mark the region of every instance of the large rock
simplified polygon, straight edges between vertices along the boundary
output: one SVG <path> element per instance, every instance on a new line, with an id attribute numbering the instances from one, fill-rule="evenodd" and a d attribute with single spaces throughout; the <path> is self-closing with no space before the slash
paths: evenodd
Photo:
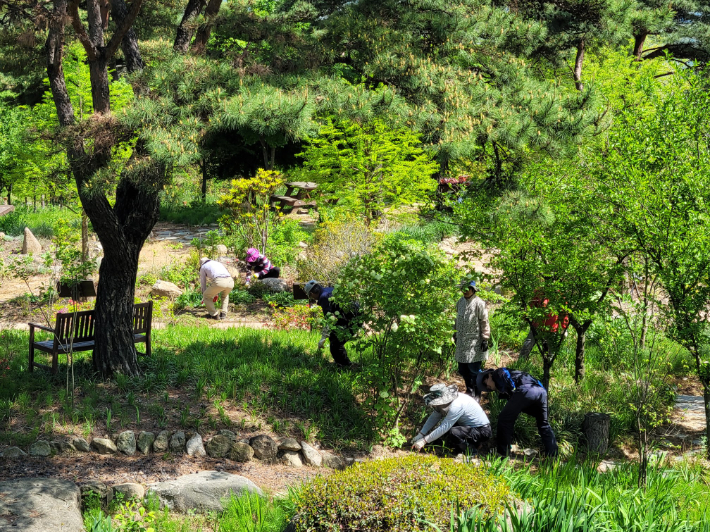
<path id="1" fill-rule="evenodd" d="M 233 444 L 233 442 L 226 436 L 218 434 L 206 443 L 206 451 L 209 456 L 215 458 L 222 458 L 227 456 Z"/>
<path id="2" fill-rule="evenodd" d="M 221 436 L 224 436 L 230 439 L 233 443 L 237 441 L 237 436 L 233 431 L 226 429 L 220 429 L 217 434 Z"/>
<path id="3" fill-rule="evenodd" d="M 301 451 L 301 446 L 298 441 L 292 438 L 286 438 L 280 443 L 278 447 L 279 451 L 284 451 L 297 452 Z"/>
<path id="4" fill-rule="evenodd" d="M 307 443 L 302 441 L 300 444 L 305 463 L 312 466 L 316 467 L 320 467 L 323 461 L 322 457 L 319 451 Z"/>
<path id="5" fill-rule="evenodd" d="M 170 432 L 165 430 L 159 433 L 157 437 L 153 443 L 153 449 L 155 453 L 165 452 L 168 450 L 170 437 Z"/>
<path id="6" fill-rule="evenodd" d="M 270 437 L 266 435 L 260 435 L 252 438 L 251 437 L 250 444 L 254 451 L 254 456 L 259 459 L 268 462 L 273 461 L 276 459 L 278 451 L 278 447 L 275 441 Z"/>
<path id="7" fill-rule="evenodd" d="M 154 434 L 155 433 L 143 431 L 138 436 L 137 444 L 137 448 L 145 455 L 149 454 L 152 450 L 153 444 L 156 438 Z"/>
<path id="8" fill-rule="evenodd" d="M 178 431 L 174 433 L 170 440 L 170 452 L 180 453 L 185 451 L 186 437 L 184 431 Z"/>
<path id="9" fill-rule="evenodd" d="M 174 511 L 183 512 L 194 510 L 205 512 L 219 512 L 223 511 L 221 500 L 233 493 L 238 496 L 245 490 L 262 495 L 262 491 L 251 481 L 244 477 L 223 472 L 209 471 L 204 471 L 196 474 L 186 475 L 173 480 L 150 485 L 148 491 L 156 494 L 161 502 L 161 506 L 165 506 Z"/>
<path id="10" fill-rule="evenodd" d="M 127 455 L 132 456 L 136 453 L 136 440 L 133 431 L 125 431 L 117 436 L 116 446 L 117 450 Z"/>
<path id="11" fill-rule="evenodd" d="M 91 449 L 89 443 L 82 437 L 75 436 L 70 439 L 71 444 L 77 451 L 86 452 L 90 452 Z"/>
<path id="12" fill-rule="evenodd" d="M 1 458 L 9 459 L 13 459 L 22 457 L 28 455 L 18 447 L 13 446 L 6 449 L 0 454 Z"/>
<path id="13" fill-rule="evenodd" d="M 321 453 L 322 459 L 322 465 L 329 468 L 339 470 L 345 469 L 345 462 L 339 457 L 331 453 L 327 452 Z"/>
<path id="14" fill-rule="evenodd" d="M 254 456 L 254 450 L 251 446 L 246 443 L 242 442 L 236 442 L 231 447 L 227 456 L 229 459 L 238 462 L 247 462 L 251 460 Z"/>
<path id="15" fill-rule="evenodd" d="M 216 251 L 218 255 L 222 256 L 226 256 L 228 253 L 228 249 L 226 245 L 222 244 L 218 244 L 216 247 Z"/>
<path id="16" fill-rule="evenodd" d="M 176 298 L 183 294 L 183 290 L 173 283 L 165 281 L 159 280 L 153 285 L 151 291 L 151 295 L 169 298 L 169 299 Z"/>
<path id="17" fill-rule="evenodd" d="M 75 483 L 66 480 L 30 478 L 0 482 L 0 531 L 45 532 L 51 531 L 74 532 L 80 532 L 84 531 L 81 509 L 80 492 Z"/>
<path id="18" fill-rule="evenodd" d="M 69 440 L 62 438 L 54 440 L 50 443 L 54 452 L 59 453 L 69 453 L 77 450 L 75 447 Z"/>
<path id="19" fill-rule="evenodd" d="M 29 451 L 30 456 L 46 457 L 52 455 L 52 448 L 48 441 L 40 440 L 31 445 Z"/>
<path id="20" fill-rule="evenodd" d="M 299 468 L 303 466 L 299 452 L 285 451 L 282 456 L 282 460 L 284 464 L 294 467 L 298 467 Z"/>
<path id="21" fill-rule="evenodd" d="M 113 488 L 114 493 L 119 493 L 123 495 L 125 499 L 131 499 L 142 500 L 145 495 L 145 490 L 143 486 L 139 484 L 135 483 L 121 483 L 123 484 L 114 485 Z"/>
<path id="22" fill-rule="evenodd" d="M 288 291 L 288 287 L 286 281 L 280 278 L 267 278 L 259 281 L 267 286 L 270 291 L 275 293 Z"/>
<path id="23" fill-rule="evenodd" d="M 42 250 L 41 244 L 39 242 L 27 226 L 24 231 L 24 238 L 21 253 L 26 254 L 32 253 L 33 254 L 40 254 Z"/>
<path id="24" fill-rule="evenodd" d="M 113 441 L 109 439 L 105 438 L 93 438 L 91 445 L 99 454 L 114 454 L 117 452 L 117 448 Z"/>
<path id="25" fill-rule="evenodd" d="M 206 456 L 205 448 L 204 447 L 202 438 L 200 434 L 196 434 L 186 442 L 186 452 L 188 456 L 193 456 L 202 457 Z"/>

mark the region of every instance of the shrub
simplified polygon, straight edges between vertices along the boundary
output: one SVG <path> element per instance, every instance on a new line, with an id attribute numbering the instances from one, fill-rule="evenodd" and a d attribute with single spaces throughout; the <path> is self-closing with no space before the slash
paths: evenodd
<path id="1" fill-rule="evenodd" d="M 333 285 L 341 270 L 351 257 L 368 254 L 376 239 L 362 219 L 354 216 L 346 216 L 321 224 L 315 232 L 313 245 L 306 249 L 306 259 L 298 261 L 299 278 L 303 280 L 315 279 L 326 285 Z"/>
<path id="2" fill-rule="evenodd" d="M 303 230 L 297 220 L 286 218 L 280 218 L 273 228 L 269 237 L 269 243 L 268 258 L 277 266 L 281 266 L 284 264 L 293 264 L 299 254 L 302 250 L 299 245 L 300 241 L 310 242 L 312 238 L 311 234 Z"/>
<path id="3" fill-rule="evenodd" d="M 188 307 L 196 307 L 202 300 L 202 294 L 198 291 L 188 289 L 182 294 L 176 298 L 174 305 L 174 310 L 181 310 Z"/>
<path id="4" fill-rule="evenodd" d="M 453 509 L 479 506 L 491 516 L 501 513 L 510 496 L 507 484 L 484 469 L 432 456 L 410 456 L 403 458 L 393 458 L 362 463 L 327 477 L 319 477 L 305 486 L 297 496 L 293 523 L 297 532 L 338 530 L 345 531 L 394 531 L 411 532 L 432 530 L 431 524 L 447 529 Z"/>
<path id="5" fill-rule="evenodd" d="M 230 303 L 237 305 L 246 305 L 251 303 L 257 298 L 248 291 L 244 289 L 240 288 L 234 288 L 230 293 Z"/>
<path id="6" fill-rule="evenodd" d="M 279 308 L 276 304 L 272 302 L 272 318 L 276 329 L 288 329 L 295 328 L 309 330 L 319 321 L 320 315 L 320 308 L 316 306 L 310 307 L 304 304 L 297 304 L 290 306 Z"/>
<path id="7" fill-rule="evenodd" d="M 188 205 L 161 205 L 160 212 L 160 219 L 168 222 L 190 225 L 205 225 L 217 223 L 221 213 L 219 206 L 214 204 L 200 202 L 193 202 Z"/>
<path id="8" fill-rule="evenodd" d="M 263 300 L 271 305 L 278 307 L 290 307 L 294 305 L 295 301 L 292 293 L 284 291 L 284 292 L 271 293 L 263 295 Z"/>

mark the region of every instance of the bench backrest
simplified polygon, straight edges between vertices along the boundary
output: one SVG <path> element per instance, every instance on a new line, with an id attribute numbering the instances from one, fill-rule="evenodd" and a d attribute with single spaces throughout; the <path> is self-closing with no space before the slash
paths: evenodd
<path id="1" fill-rule="evenodd" d="M 74 313 L 61 313 L 57 315 L 55 330 L 55 336 L 58 342 L 65 343 L 70 338 L 73 328 L 74 334 L 74 342 L 90 341 L 94 339 L 95 325 L 94 310 L 76 312 L 76 320 L 74 323 Z M 151 326 L 153 301 L 134 305 L 133 324 L 133 330 L 134 334 L 144 334 L 150 332 Z"/>

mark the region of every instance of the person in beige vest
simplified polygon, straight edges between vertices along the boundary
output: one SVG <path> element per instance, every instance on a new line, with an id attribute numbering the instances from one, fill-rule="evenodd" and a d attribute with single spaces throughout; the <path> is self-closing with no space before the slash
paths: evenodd
<path id="1" fill-rule="evenodd" d="M 208 313 L 206 317 L 210 319 L 225 319 L 228 311 L 229 295 L 234 287 L 234 281 L 231 275 L 225 266 L 219 262 L 205 257 L 200 259 L 200 281 L 203 300 Z M 218 312 L 215 307 L 215 303 L 220 294 L 222 298 L 221 311 Z"/>
<path id="2" fill-rule="evenodd" d="M 476 380 L 477 376 L 488 357 L 488 344 L 491 332 L 485 302 L 476 295 L 477 289 L 475 281 L 464 281 L 459 285 L 464 294 L 457 303 L 456 307 L 457 311 L 454 340 L 456 345 L 455 356 L 459 372 L 466 384 L 466 393 L 477 399 L 481 398 L 476 386 Z"/>

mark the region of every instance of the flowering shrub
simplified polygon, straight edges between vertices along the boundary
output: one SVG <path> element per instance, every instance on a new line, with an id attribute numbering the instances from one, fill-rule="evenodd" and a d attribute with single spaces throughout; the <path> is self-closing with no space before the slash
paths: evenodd
<path id="1" fill-rule="evenodd" d="M 288 329 L 295 328 L 307 330 L 311 329 L 319 320 L 320 316 L 320 308 L 316 306 L 310 307 L 304 304 L 298 304 L 288 307 L 279 307 L 276 302 L 270 302 L 269 304 L 272 310 L 272 317 L 275 329 Z"/>

